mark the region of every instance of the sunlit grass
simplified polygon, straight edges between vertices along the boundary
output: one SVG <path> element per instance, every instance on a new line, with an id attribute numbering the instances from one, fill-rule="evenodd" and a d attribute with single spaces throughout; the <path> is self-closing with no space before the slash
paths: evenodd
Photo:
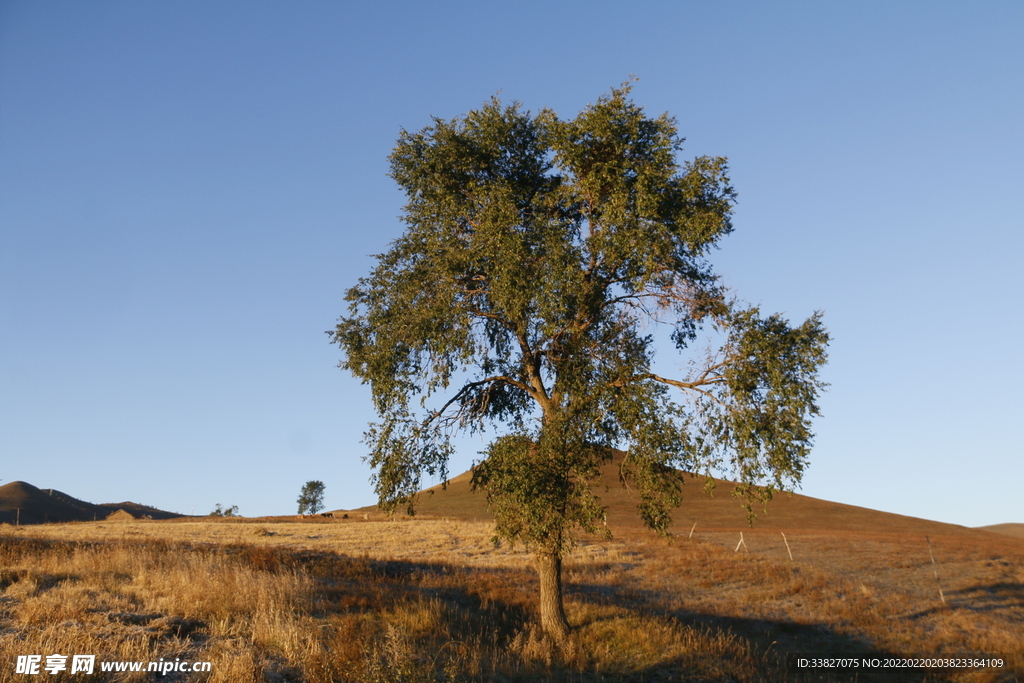
<path id="1" fill-rule="evenodd" d="M 1024 649 L 1024 551 L 1014 546 L 934 538 L 947 604 L 941 604 L 929 560 L 897 537 L 790 535 L 793 552 L 803 559 L 791 563 L 773 536 L 746 534 L 750 552 L 732 552 L 735 539 L 710 535 L 668 543 L 647 534 L 628 534 L 610 541 L 584 540 L 566 563 L 566 606 L 573 632 L 568 646 L 556 648 L 535 629 L 536 577 L 523 549 L 493 548 L 491 525 L 436 520 L 329 524 L 162 523 L 53 525 L 0 531 L 0 661 L 10 668 L 17 654 L 97 654 L 98 659 L 152 661 L 162 658 L 213 662 L 213 670 L 187 681 L 511 681 L 794 680 L 783 667 L 784 652 L 1019 653 Z M 1014 678 L 982 672 L 935 676 L 931 680 L 996 681 Z M 150 681 L 143 672 L 109 680 Z M 898 673 L 874 680 L 918 680 Z M 46 676 L 48 680 L 77 680 L 71 675 Z"/>

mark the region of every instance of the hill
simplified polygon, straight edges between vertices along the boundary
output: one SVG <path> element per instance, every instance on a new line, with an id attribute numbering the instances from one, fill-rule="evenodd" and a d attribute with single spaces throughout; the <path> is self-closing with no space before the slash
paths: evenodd
<path id="1" fill-rule="evenodd" d="M 1024 538 L 1024 524 L 1020 523 L 1007 523 L 1005 524 L 1000 524 L 978 527 L 978 529 L 982 530 L 1020 538 Z"/>
<path id="2" fill-rule="evenodd" d="M 769 503 L 767 513 L 755 508 L 758 518 L 754 523 L 754 529 L 778 531 L 795 530 L 836 530 L 878 532 L 910 532 L 928 534 L 967 534 L 975 531 L 966 527 L 938 522 L 823 500 L 799 494 L 780 493 Z M 716 478 L 714 493 L 710 495 L 704 491 L 704 478 L 686 473 L 682 505 L 672 513 L 675 533 L 686 533 L 695 523 L 698 529 L 719 531 L 742 530 L 749 528 L 741 500 L 731 496 L 736 483 Z M 434 486 L 421 492 L 417 508 L 417 516 L 444 517 L 467 520 L 491 518 L 483 492 L 473 492 L 470 488 L 471 472 L 465 472 L 449 480 L 446 487 Z M 607 523 L 611 529 L 634 528 L 643 525 L 636 512 L 639 496 L 621 484 L 617 475 L 621 452 L 614 461 L 602 469 L 603 492 L 599 486 L 596 491 L 607 511 Z M 352 512 L 368 514 L 376 513 L 376 506 L 370 506 Z"/>
<path id="3" fill-rule="evenodd" d="M 176 513 L 169 512 L 131 502 L 95 504 L 84 501 L 54 489 L 40 489 L 26 482 L 16 481 L 0 486 L 0 523 L 19 524 L 23 525 L 53 522 L 69 522 L 102 520 L 121 509 L 136 518 L 169 519 L 183 516 Z"/>

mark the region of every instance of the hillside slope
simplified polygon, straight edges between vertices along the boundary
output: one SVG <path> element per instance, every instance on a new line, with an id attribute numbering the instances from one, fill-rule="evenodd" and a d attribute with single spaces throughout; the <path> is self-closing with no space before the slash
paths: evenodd
<path id="1" fill-rule="evenodd" d="M 928 534 L 968 534 L 976 532 L 970 528 L 828 501 L 798 494 L 779 493 L 769 505 L 766 513 L 755 507 L 758 517 L 753 528 L 764 530 L 837 530 L 883 532 L 912 532 Z M 731 496 L 735 483 L 717 478 L 713 496 L 704 492 L 704 478 L 686 474 L 682 505 L 672 514 L 675 533 L 687 532 L 695 522 L 701 530 L 743 530 L 749 528 L 741 499 Z M 444 517 L 468 520 L 490 518 L 484 493 L 470 491 L 471 472 L 465 472 L 449 480 L 447 487 L 433 486 L 422 492 L 417 503 L 417 516 Z M 596 491 L 607 511 L 607 523 L 611 529 L 642 526 L 636 510 L 639 499 L 635 492 L 622 485 L 618 478 L 618 464 L 614 462 L 603 467 L 601 484 Z M 376 514 L 376 506 L 371 506 L 354 511 L 366 514 Z"/>
<path id="2" fill-rule="evenodd" d="M 1024 538 L 1024 523 L 1007 523 L 978 527 L 978 529 L 982 530 L 1020 538 Z"/>
<path id="3" fill-rule="evenodd" d="M 153 519 L 169 519 L 183 516 L 176 513 L 169 512 L 131 502 L 100 504 L 89 503 L 54 489 L 40 489 L 26 482 L 14 481 L 0 487 L 0 523 L 19 524 L 23 525 L 53 522 L 68 522 L 101 520 L 117 510 L 122 509 L 139 518 L 147 516 Z"/>

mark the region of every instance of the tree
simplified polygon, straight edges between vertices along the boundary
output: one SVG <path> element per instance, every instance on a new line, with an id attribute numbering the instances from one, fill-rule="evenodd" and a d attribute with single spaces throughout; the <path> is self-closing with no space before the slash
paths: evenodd
<path id="1" fill-rule="evenodd" d="M 315 514 L 324 508 L 323 502 L 325 486 L 323 482 L 318 480 L 312 480 L 306 482 L 302 488 L 298 500 L 298 514 Z"/>
<path id="2" fill-rule="evenodd" d="M 238 516 L 238 507 L 236 504 L 225 509 L 219 502 L 210 514 L 211 516 L 226 517 L 233 517 Z"/>
<path id="3" fill-rule="evenodd" d="M 807 461 L 829 337 L 818 312 L 797 327 L 730 297 L 706 257 L 730 231 L 734 195 L 725 158 L 700 157 L 679 165 L 675 158 L 682 144 L 671 116 L 649 117 L 629 99 L 630 85 L 623 85 L 567 121 L 548 109 L 535 114 L 493 99 L 477 110 L 450 121 L 438 119 L 419 132 L 402 132 L 390 158 L 391 176 L 409 197 L 404 210 L 405 232 L 380 256 L 372 273 L 347 292 L 348 312 L 329 333 L 345 354 L 339 366 L 369 384 L 379 420 L 364 435 L 382 508 L 405 507 L 411 514 L 423 475 L 446 477 L 453 433 L 495 427 L 501 432 L 473 468 L 473 486 L 485 490 L 500 539 L 524 543 L 536 553 L 539 578 L 542 629 L 559 641 L 569 633 L 562 601 L 561 562 L 576 528 L 598 533 L 604 511 L 593 487 L 616 446 L 628 449 L 619 474 L 639 492 L 638 513 L 649 526 L 664 533 L 681 498 L 681 471 L 733 474 L 748 509 L 799 481 Z M 691 354 L 690 373 L 675 379 L 654 372 L 655 331 L 663 327 L 677 350 Z M 701 354 L 692 352 L 702 333 L 718 341 Z"/>

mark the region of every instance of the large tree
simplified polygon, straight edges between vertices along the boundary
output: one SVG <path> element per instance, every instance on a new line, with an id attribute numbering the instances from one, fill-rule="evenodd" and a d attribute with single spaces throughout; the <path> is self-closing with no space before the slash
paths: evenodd
<path id="1" fill-rule="evenodd" d="M 348 291 L 349 312 L 329 334 L 345 353 L 340 366 L 370 385 L 379 421 L 365 433 L 381 507 L 412 509 L 423 475 L 446 477 L 453 433 L 495 427 L 499 433 L 473 471 L 473 484 L 485 490 L 499 537 L 528 545 L 537 557 L 542 628 L 558 640 L 569 632 L 562 601 L 561 562 L 576 529 L 597 531 L 604 511 L 593 488 L 615 448 L 626 448 L 620 475 L 639 491 L 638 513 L 648 525 L 664 533 L 681 498 L 681 470 L 732 473 L 751 502 L 763 501 L 800 480 L 807 460 L 828 335 L 817 313 L 798 326 L 730 298 L 706 257 L 730 230 L 734 198 L 725 158 L 700 157 L 679 165 L 680 140 L 672 117 L 649 118 L 630 98 L 628 84 L 597 100 L 571 120 L 544 109 L 536 115 L 494 99 L 462 118 L 435 121 L 419 132 L 403 131 L 391 156 L 391 175 L 407 195 L 404 232 L 379 259 L 373 272 Z M 690 355 L 690 373 L 673 379 L 653 371 L 655 332 L 663 324 L 675 348 Z M 697 339 L 714 339 L 715 345 L 694 353 Z"/>

